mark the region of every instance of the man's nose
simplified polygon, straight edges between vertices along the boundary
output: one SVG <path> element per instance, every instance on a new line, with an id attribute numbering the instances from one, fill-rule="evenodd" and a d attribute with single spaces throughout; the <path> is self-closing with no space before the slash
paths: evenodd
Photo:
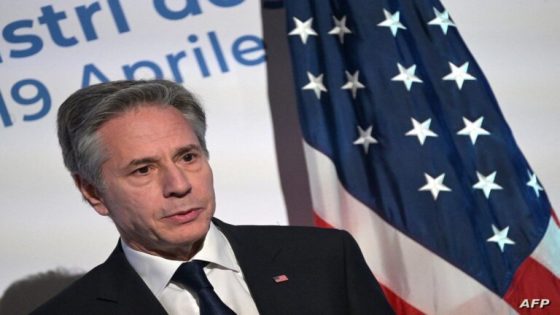
<path id="1" fill-rule="evenodd" d="M 187 174 L 186 171 L 175 165 L 165 170 L 163 178 L 163 190 L 165 197 L 181 197 L 187 194 L 191 191 L 192 187 Z"/>

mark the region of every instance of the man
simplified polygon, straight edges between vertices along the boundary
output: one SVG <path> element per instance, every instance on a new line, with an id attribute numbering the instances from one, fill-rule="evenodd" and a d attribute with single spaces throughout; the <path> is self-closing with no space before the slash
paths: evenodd
<path id="1" fill-rule="evenodd" d="M 147 81 L 121 81 L 98 84 L 77 91 L 62 104 L 58 113 L 58 135 L 65 163 L 83 197 L 99 214 L 112 219 L 121 237 L 120 242 L 106 262 L 95 268 L 51 301 L 36 310 L 36 314 L 204 314 L 393 314 L 380 288 L 367 266 L 354 240 L 344 231 L 300 227 L 258 226 L 232 226 L 213 218 L 215 207 L 212 170 L 209 164 L 205 138 L 206 125 L 204 112 L 193 96 L 181 86 L 165 80 Z"/>

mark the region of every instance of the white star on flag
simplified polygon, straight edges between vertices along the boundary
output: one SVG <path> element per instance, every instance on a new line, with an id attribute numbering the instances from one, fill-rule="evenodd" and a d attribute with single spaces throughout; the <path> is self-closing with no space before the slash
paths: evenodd
<path id="1" fill-rule="evenodd" d="M 333 35 L 338 35 L 340 43 L 343 44 L 344 42 L 344 38 L 345 34 L 350 34 L 352 33 L 350 29 L 346 27 L 346 16 L 343 16 L 339 21 L 335 16 L 332 17 L 336 26 L 327 33 Z"/>
<path id="2" fill-rule="evenodd" d="M 458 67 L 454 64 L 450 62 L 449 61 L 450 70 L 451 68 L 451 73 L 450 73 L 441 79 L 446 80 L 455 80 L 460 91 L 465 80 L 476 80 L 476 78 L 468 73 L 467 72 L 469 64 L 469 62 L 465 62 L 464 64 L 459 67 Z"/>
<path id="3" fill-rule="evenodd" d="M 443 184 L 445 173 L 444 173 L 440 175 L 436 178 L 435 179 L 426 173 L 424 173 L 427 183 L 418 190 L 421 191 L 429 191 L 431 192 L 434 199 L 435 201 L 441 191 L 452 191 L 451 189 Z"/>
<path id="4" fill-rule="evenodd" d="M 311 25 L 314 18 L 310 18 L 304 22 L 295 17 L 293 17 L 294 23 L 295 21 L 296 27 L 288 34 L 291 35 L 296 35 L 300 36 L 301 39 L 304 44 L 306 44 L 308 37 L 312 35 L 317 37 L 317 34 L 313 29 Z"/>
<path id="5" fill-rule="evenodd" d="M 384 9 L 385 20 L 379 23 L 378 26 L 385 27 L 389 27 L 394 37 L 396 37 L 396 36 L 398 29 L 406 29 L 406 28 L 400 21 L 400 13 L 401 12 L 397 11 L 393 14 L 392 14 L 388 11 Z"/>
<path id="6" fill-rule="evenodd" d="M 424 82 L 422 80 L 418 78 L 415 74 L 416 66 L 415 64 L 408 68 L 403 67 L 400 63 L 397 63 L 399 74 L 391 79 L 393 81 L 402 81 L 405 85 L 408 91 L 410 91 L 411 87 L 414 82 L 420 83 Z"/>
<path id="7" fill-rule="evenodd" d="M 318 100 L 319 98 L 320 100 L 321 92 L 321 91 L 326 92 L 328 91 L 322 82 L 323 80 L 323 74 L 320 74 L 316 77 L 312 74 L 309 72 L 307 72 L 308 80 L 309 78 L 309 83 L 303 87 L 301 88 L 304 90 L 313 90 Z"/>
<path id="8" fill-rule="evenodd" d="M 451 26 L 456 27 L 454 23 L 450 20 L 449 14 L 447 10 L 445 10 L 442 12 L 438 11 L 435 7 L 433 9 L 436 16 L 436 17 L 427 24 L 432 25 L 439 25 L 441 28 L 444 34 L 447 34 L 448 27 Z"/>
<path id="9" fill-rule="evenodd" d="M 515 242 L 507 237 L 507 235 L 509 231 L 509 226 L 501 230 L 499 230 L 496 226 L 492 224 L 492 228 L 494 235 L 486 240 L 488 241 L 486 242 L 493 242 L 497 243 L 502 253 L 503 251 L 504 253 L 504 248 L 506 244 L 513 245 L 515 244 Z"/>
<path id="10" fill-rule="evenodd" d="M 428 119 L 421 123 L 416 120 L 412 117 L 411 120 L 413 125 L 413 129 L 412 129 L 405 134 L 405 135 L 410 136 L 417 136 L 419 141 L 421 145 L 423 145 L 427 137 L 438 137 L 438 135 L 431 130 L 430 129 L 431 119 Z"/>
<path id="11" fill-rule="evenodd" d="M 482 174 L 477 171 L 478 182 L 474 185 L 473 186 L 474 189 L 479 189 L 483 191 L 487 199 L 488 199 L 492 190 L 502 190 L 503 188 L 499 185 L 494 182 L 497 172 L 495 171 L 489 175 L 487 176 L 482 175 Z"/>
<path id="12" fill-rule="evenodd" d="M 364 130 L 359 126 L 357 126 L 359 134 L 359 137 L 352 143 L 355 145 L 362 145 L 366 154 L 368 153 L 369 145 L 378 143 L 378 141 L 371 135 L 372 131 L 372 127 L 371 125 L 365 130 Z"/>
<path id="13" fill-rule="evenodd" d="M 526 184 L 527 186 L 532 187 L 537 197 L 541 196 L 540 195 L 540 191 L 544 191 L 543 187 L 540 185 L 536 176 L 536 174 L 532 173 L 528 170 L 529 180 Z"/>
<path id="14" fill-rule="evenodd" d="M 360 89 L 365 88 L 365 87 L 362 83 L 358 81 L 359 71 L 357 71 L 353 74 L 351 74 L 347 71 L 345 71 L 346 77 L 348 81 L 340 88 L 345 89 L 347 89 L 351 90 L 353 99 L 355 99 L 357 94 L 357 90 Z"/>
<path id="15" fill-rule="evenodd" d="M 490 132 L 489 132 L 481 127 L 484 117 L 482 116 L 473 122 L 464 117 L 463 116 L 463 121 L 465 125 L 465 127 L 457 132 L 458 135 L 462 135 L 469 136 L 473 145 L 475 145 L 478 136 L 483 135 L 490 135 Z"/>

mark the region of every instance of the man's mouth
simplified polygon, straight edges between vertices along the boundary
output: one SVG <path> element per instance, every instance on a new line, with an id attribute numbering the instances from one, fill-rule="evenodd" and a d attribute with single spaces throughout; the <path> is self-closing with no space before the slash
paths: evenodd
<path id="1" fill-rule="evenodd" d="M 183 224 L 191 222 L 197 219 L 200 214 L 203 210 L 203 208 L 193 208 L 188 210 L 182 211 L 178 211 L 164 217 L 165 220 L 168 220 L 178 224 Z"/>

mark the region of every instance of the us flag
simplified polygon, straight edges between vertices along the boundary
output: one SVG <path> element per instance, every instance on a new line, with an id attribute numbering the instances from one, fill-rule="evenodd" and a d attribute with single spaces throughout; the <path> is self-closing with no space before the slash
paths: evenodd
<path id="1" fill-rule="evenodd" d="M 285 0 L 289 39 L 304 147 L 317 225 L 345 229 L 351 232 L 357 240 L 372 271 L 381 283 L 394 309 L 400 314 L 560 314 L 560 239 L 559 222 L 541 184 L 519 149 L 482 71 L 462 40 L 450 14 L 439 1 L 419 0 L 386 1 L 334 0 Z"/>

